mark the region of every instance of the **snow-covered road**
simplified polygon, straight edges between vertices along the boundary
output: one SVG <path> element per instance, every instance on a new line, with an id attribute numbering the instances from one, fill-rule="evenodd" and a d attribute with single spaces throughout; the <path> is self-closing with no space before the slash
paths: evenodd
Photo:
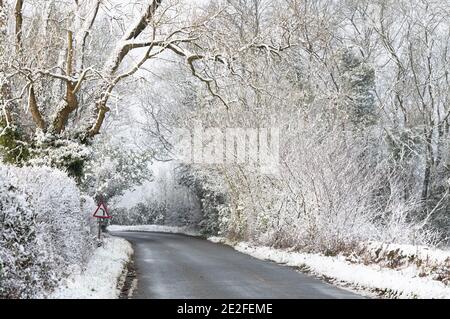
<path id="1" fill-rule="evenodd" d="M 317 299 L 362 298 L 357 295 L 330 285 L 321 281 L 300 273 L 291 268 L 285 267 L 269 262 L 259 260 L 238 252 L 227 246 L 213 243 L 197 238 L 177 234 L 133 232 L 117 232 L 112 234 L 125 238 L 133 244 L 135 261 L 138 283 L 133 297 L 143 299 L 156 299 L 160 298 L 171 299 L 251 299 L 268 298 Z"/>

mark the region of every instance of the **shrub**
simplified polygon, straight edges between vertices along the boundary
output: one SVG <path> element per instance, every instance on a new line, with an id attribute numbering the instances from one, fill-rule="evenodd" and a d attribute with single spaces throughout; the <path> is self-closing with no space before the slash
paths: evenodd
<path id="1" fill-rule="evenodd" d="M 27 298 L 43 296 L 54 287 L 59 279 L 67 275 L 76 269 L 82 267 L 92 251 L 95 241 L 93 220 L 88 217 L 93 207 L 93 201 L 81 195 L 74 180 L 68 177 L 66 173 L 51 168 L 20 168 L 0 165 L 0 241 L 0 298 Z"/>
<path id="2" fill-rule="evenodd" d="M 42 291 L 55 283 L 53 275 L 49 270 L 50 264 L 45 255 L 39 248 L 39 241 L 36 234 L 36 215 L 31 209 L 24 195 L 19 192 L 13 185 L 0 180 L 0 294 L 0 298 L 29 298 L 34 297 L 37 291 Z"/>

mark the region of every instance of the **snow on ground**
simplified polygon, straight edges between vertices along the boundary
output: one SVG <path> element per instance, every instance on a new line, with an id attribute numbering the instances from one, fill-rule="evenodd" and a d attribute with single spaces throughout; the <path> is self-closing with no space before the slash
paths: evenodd
<path id="1" fill-rule="evenodd" d="M 378 258 L 386 260 L 393 258 L 401 259 L 400 261 L 404 263 L 409 263 L 420 262 L 421 265 L 425 263 L 431 266 L 436 267 L 440 265 L 445 265 L 450 266 L 450 250 L 437 249 L 424 246 L 402 245 L 390 244 L 386 244 L 378 242 L 369 242 L 367 243 L 361 243 L 359 248 L 362 252 L 366 252 L 365 258 L 376 262 Z"/>
<path id="2" fill-rule="evenodd" d="M 95 250 L 84 271 L 73 275 L 66 279 L 62 286 L 49 296 L 50 299 L 117 299 L 120 294 L 120 283 L 126 267 L 133 253 L 133 250 L 130 243 L 125 240 L 117 238 L 107 237 L 103 241 L 103 246 Z"/>
<path id="3" fill-rule="evenodd" d="M 420 278 L 413 267 L 397 270 L 385 268 L 375 265 L 352 264 L 344 258 L 346 257 L 328 257 L 315 254 L 308 254 L 295 252 L 267 247 L 257 247 L 247 243 L 241 243 L 233 244 L 221 238 L 213 237 L 208 240 L 217 243 L 224 243 L 233 246 L 236 250 L 262 260 L 268 260 L 288 266 L 297 267 L 309 271 L 316 276 L 324 278 L 337 284 L 348 286 L 358 290 L 363 290 L 390 298 L 408 298 L 433 299 L 450 298 L 450 287 L 441 282 L 426 277 Z"/>
<path id="4" fill-rule="evenodd" d="M 200 236 L 199 232 L 187 227 L 177 227 L 169 226 L 151 225 L 129 226 L 125 226 L 111 225 L 113 226 L 108 226 L 107 230 L 110 232 L 158 232 L 163 233 L 184 234 L 190 236 Z"/>

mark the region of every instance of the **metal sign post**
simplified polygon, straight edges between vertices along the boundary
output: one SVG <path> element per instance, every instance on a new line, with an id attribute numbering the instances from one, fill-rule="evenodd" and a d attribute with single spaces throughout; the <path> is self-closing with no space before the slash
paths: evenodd
<path id="1" fill-rule="evenodd" d="M 101 219 L 98 219 L 98 239 L 100 242 L 101 238 Z"/>

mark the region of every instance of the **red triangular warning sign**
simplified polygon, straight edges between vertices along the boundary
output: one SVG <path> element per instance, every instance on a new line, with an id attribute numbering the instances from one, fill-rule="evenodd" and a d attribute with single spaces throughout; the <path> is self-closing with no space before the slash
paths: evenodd
<path id="1" fill-rule="evenodd" d="M 101 203 L 96 210 L 93 215 L 93 217 L 101 219 L 108 219 L 112 218 L 109 214 L 106 205 L 103 203 Z"/>

